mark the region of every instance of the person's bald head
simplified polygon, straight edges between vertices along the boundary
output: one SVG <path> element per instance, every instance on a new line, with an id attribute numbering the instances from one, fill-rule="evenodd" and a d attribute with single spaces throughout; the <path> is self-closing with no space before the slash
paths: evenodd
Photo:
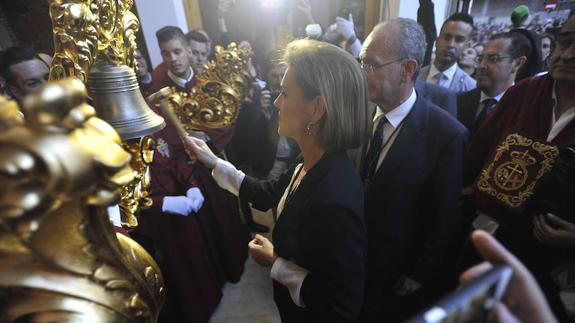
<path id="1" fill-rule="evenodd" d="M 559 82 L 567 82 L 575 84 L 575 16 L 571 16 L 566 22 L 557 37 L 556 47 L 549 60 L 549 72 L 554 79 Z"/>
<path id="2" fill-rule="evenodd" d="M 381 23 L 380 23 L 374 27 L 372 31 L 368 36 L 364 43 L 370 43 L 368 47 L 378 51 L 381 53 L 389 52 L 393 51 L 397 41 L 398 27 L 396 22 L 390 21 Z"/>
<path id="3" fill-rule="evenodd" d="M 414 20 L 406 18 L 398 18 L 376 25 L 365 41 L 362 52 L 366 51 L 385 56 L 403 57 L 408 59 L 413 60 L 417 63 L 416 73 L 413 78 L 414 82 L 423 63 L 426 49 L 426 42 L 425 35 L 421 26 Z"/>
<path id="4" fill-rule="evenodd" d="M 404 18 L 398 18 L 377 25 L 369 35 L 363 45 L 360 57 L 362 64 L 368 75 L 369 95 L 371 100 L 382 108 L 391 109 L 411 94 L 415 80 L 416 80 L 424 58 L 426 47 L 425 36 L 421 27 L 415 20 Z"/>

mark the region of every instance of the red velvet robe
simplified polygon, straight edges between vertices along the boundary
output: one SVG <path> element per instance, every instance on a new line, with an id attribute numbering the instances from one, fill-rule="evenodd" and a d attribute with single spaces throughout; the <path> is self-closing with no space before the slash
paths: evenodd
<path id="1" fill-rule="evenodd" d="M 554 81 L 549 74 L 542 76 L 525 80 L 508 90 L 489 117 L 472 140 L 470 154 L 470 169 L 473 177 L 477 176 L 484 165 L 495 149 L 508 134 L 515 132 L 545 142 L 551 129 L 551 121 L 553 109 L 552 91 Z M 478 208 L 499 220 L 504 224 L 511 224 L 516 225 L 518 220 L 523 222 L 527 216 L 514 216 L 501 207 L 486 199 L 478 198 L 477 203 Z M 575 147 L 575 120 L 573 120 L 553 139 L 552 144 L 560 146 Z"/>
<path id="2" fill-rule="evenodd" d="M 551 129 L 551 123 L 554 104 L 552 97 L 552 92 L 554 81 L 550 75 L 544 75 L 539 77 L 523 80 L 507 91 L 491 115 L 482 126 L 472 141 L 470 153 L 470 168 L 472 176 L 476 177 L 495 149 L 508 134 L 515 132 L 545 142 Z M 513 214 L 502 206 L 483 195 L 478 195 L 475 202 L 476 208 L 494 218 L 500 223 L 500 227 L 494 235 L 531 270 L 544 291 L 555 313 L 561 318 L 565 318 L 562 306 L 558 297 L 558 288 L 551 280 L 550 272 L 558 263 L 575 260 L 573 252 L 547 246 L 537 240 L 533 233 L 533 215 L 526 211 L 522 214 Z M 554 145 L 569 147 L 575 147 L 575 120 L 573 120 L 551 141 Z"/>
<path id="3" fill-rule="evenodd" d="M 143 212 L 140 221 L 138 232 L 151 238 L 166 282 L 167 299 L 160 317 L 161 322 L 207 322 L 221 297 L 221 289 L 225 281 L 238 281 L 243 271 L 243 266 L 247 256 L 247 243 L 249 236 L 241 224 L 236 197 L 218 187 L 212 178 L 209 170 L 198 164 L 192 165 L 173 126 L 168 121 L 166 128 L 154 135 L 157 146 L 151 170 L 153 207 Z M 161 209 L 163 196 L 185 195 L 187 190 L 195 186 L 199 187 L 206 200 L 198 214 L 191 214 L 187 217 L 163 213 Z M 233 127 L 209 133 L 215 147 L 225 147 L 233 133 Z M 167 75 L 167 70 L 159 79 L 157 69 L 153 74 L 152 93 L 166 86 L 174 86 L 180 91 L 187 90 L 177 86 Z M 194 79 L 187 85 L 188 89 L 196 83 Z"/>

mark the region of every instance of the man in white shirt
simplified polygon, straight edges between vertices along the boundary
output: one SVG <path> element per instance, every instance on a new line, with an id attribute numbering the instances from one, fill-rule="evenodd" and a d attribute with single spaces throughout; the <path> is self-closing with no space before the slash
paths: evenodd
<path id="1" fill-rule="evenodd" d="M 477 57 L 478 66 L 476 71 L 477 85 L 476 89 L 458 94 L 458 120 L 468 128 L 472 136 L 491 113 L 507 89 L 513 85 L 517 73 L 526 60 L 531 48 L 529 40 L 524 36 L 518 33 L 507 32 L 494 35 L 486 46 L 482 54 Z"/>
<path id="2" fill-rule="evenodd" d="M 360 57 L 362 66 L 367 74 L 370 100 L 378 106 L 373 116 L 373 136 L 356 162 L 364 182 L 366 224 L 368 232 L 367 279 L 365 302 L 359 322 L 379 322 L 382 318 L 394 322 L 406 319 L 438 296 L 448 285 L 445 265 L 450 263 L 457 209 L 457 203 L 460 190 L 464 148 L 468 131 L 453 117 L 417 93 L 413 88 L 426 50 L 425 37 L 422 29 L 414 20 L 401 18 L 377 25 L 365 41 Z"/>
<path id="3" fill-rule="evenodd" d="M 473 30 L 473 19 L 470 15 L 462 13 L 456 13 L 448 18 L 444 23 L 441 29 L 440 34 L 436 42 L 436 56 L 432 64 L 421 69 L 420 80 L 438 85 L 456 92 L 468 91 L 476 87 L 476 83 L 474 79 L 462 70 L 457 64 L 459 58 L 465 48 L 469 47 L 469 42 L 471 34 Z"/>

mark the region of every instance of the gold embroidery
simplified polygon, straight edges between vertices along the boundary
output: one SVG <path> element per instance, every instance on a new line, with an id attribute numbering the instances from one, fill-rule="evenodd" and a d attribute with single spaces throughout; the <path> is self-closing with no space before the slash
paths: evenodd
<path id="1" fill-rule="evenodd" d="M 481 172 L 476 184 L 478 191 L 482 192 L 496 199 L 496 200 L 513 209 L 522 207 L 524 204 L 533 194 L 534 189 L 537 183 L 544 175 L 550 171 L 559 153 L 558 147 L 536 141 L 515 133 L 507 136 L 505 140 L 498 146 L 492 159 Z"/>

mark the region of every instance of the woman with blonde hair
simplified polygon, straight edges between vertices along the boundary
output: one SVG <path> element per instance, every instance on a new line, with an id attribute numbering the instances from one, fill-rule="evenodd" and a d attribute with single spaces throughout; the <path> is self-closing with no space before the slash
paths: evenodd
<path id="1" fill-rule="evenodd" d="M 303 155 L 303 162 L 293 167 L 276 182 L 262 181 L 245 175 L 231 164 L 216 157 L 203 141 L 189 137 L 184 141 L 191 156 L 212 169 L 212 175 L 219 185 L 236 195 L 251 202 L 255 207 L 263 210 L 277 206 L 279 217 L 273 232 L 273 243 L 258 234 L 249 244 L 252 256 L 257 263 L 271 268 L 271 277 L 274 281 L 274 297 L 283 322 L 351 322 L 355 320 L 363 301 L 365 271 L 364 266 L 367 242 L 363 211 L 364 198 L 362 182 L 353 165 L 346 155 L 346 149 L 358 147 L 368 139 L 370 129 L 367 111 L 367 80 L 359 64 L 350 54 L 339 48 L 326 43 L 306 39 L 292 42 L 286 48 L 283 59 L 288 68 L 281 83 L 282 91 L 275 103 L 279 110 L 279 135 L 290 137 L 296 141 Z"/>

